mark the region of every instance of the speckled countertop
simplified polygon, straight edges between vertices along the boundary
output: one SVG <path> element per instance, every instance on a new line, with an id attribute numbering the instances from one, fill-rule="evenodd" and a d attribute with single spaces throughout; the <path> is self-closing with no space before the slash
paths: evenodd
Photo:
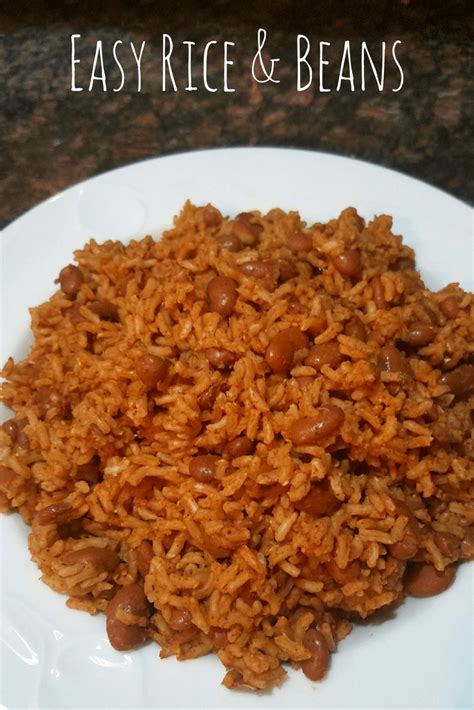
<path id="1" fill-rule="evenodd" d="M 4 225 L 55 192 L 96 174 L 149 157 L 206 147 L 253 145 L 293 146 L 357 157 L 403 171 L 438 186 L 469 202 L 474 196 L 472 161 L 472 118 L 469 114 L 469 101 L 472 96 L 472 56 L 468 1 L 364 0 L 357 2 L 313 1 L 207 2 L 104 2 L 90 11 L 86 2 L 23 2 L 19 1 L 0 15 L 4 44 L 0 60 L 6 75 L 2 114 L 3 159 L 7 167 L 0 204 L 0 224 Z M 388 48 L 399 38 L 398 56 L 405 74 L 404 87 L 397 93 L 391 90 L 397 83 L 387 54 L 387 85 L 380 93 L 372 81 L 365 92 L 360 91 L 360 71 L 355 69 L 356 89 L 319 93 L 316 77 L 311 89 L 298 93 L 295 89 L 295 43 L 298 32 L 310 37 L 316 73 L 319 41 L 329 41 L 327 81 L 334 88 L 344 40 L 350 40 L 357 67 L 362 39 L 375 51 L 385 39 Z M 195 41 L 198 59 L 207 40 L 218 41 L 210 63 L 209 82 L 222 87 L 222 41 L 235 41 L 231 82 L 235 93 L 209 92 L 202 89 L 202 64 L 193 64 L 198 91 L 185 91 L 187 63 L 182 41 Z M 109 89 L 105 94 L 96 81 L 93 91 L 71 92 L 70 37 L 74 33 L 82 35 L 77 41 L 77 84 L 88 87 L 96 41 L 102 39 Z M 250 74 L 258 27 L 267 28 L 270 56 L 279 57 L 279 84 L 256 84 Z M 161 82 L 162 33 L 170 33 L 176 48 L 172 66 L 180 90 L 162 92 Z M 138 48 L 143 39 L 147 42 L 142 61 L 142 92 L 137 92 L 133 56 L 123 48 L 132 40 Z M 113 92 L 121 77 L 111 58 L 112 43 L 121 38 L 126 82 L 121 92 Z"/>

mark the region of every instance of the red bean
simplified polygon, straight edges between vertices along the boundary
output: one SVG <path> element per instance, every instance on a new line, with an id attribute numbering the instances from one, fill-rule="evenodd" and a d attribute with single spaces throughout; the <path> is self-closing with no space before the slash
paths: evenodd
<path id="1" fill-rule="evenodd" d="M 17 421 L 18 428 L 18 432 L 16 442 L 17 446 L 26 450 L 30 449 L 30 444 L 29 439 L 27 435 L 23 430 L 26 425 L 27 425 L 28 421 L 26 418 L 24 418 Z"/>
<path id="2" fill-rule="evenodd" d="M 39 413 L 42 418 L 46 417 L 49 411 L 53 409 L 58 409 L 58 415 L 63 411 L 63 403 L 61 395 L 51 387 L 46 386 L 38 389 L 33 396 L 33 402 L 37 406 Z"/>
<path id="3" fill-rule="evenodd" d="M 219 369 L 229 367 L 234 363 L 236 358 L 235 354 L 225 349 L 213 348 L 209 348 L 204 351 L 204 353 L 210 364 Z"/>
<path id="4" fill-rule="evenodd" d="M 448 566 L 442 571 L 436 570 L 434 566 L 428 563 L 420 563 L 415 565 L 409 571 L 405 579 L 405 589 L 408 594 L 417 597 L 428 597 L 436 595 L 443 592 L 450 587 L 454 580 L 455 574 L 455 569 L 453 565 Z"/>
<path id="5" fill-rule="evenodd" d="M 441 368 L 443 371 L 453 369 L 458 363 L 458 362 L 455 357 L 450 354 L 446 353 L 443 357 L 442 363 L 441 364 Z"/>
<path id="6" fill-rule="evenodd" d="M 236 235 L 231 233 L 231 234 L 220 236 L 217 240 L 221 245 L 225 249 L 231 252 L 238 252 L 243 249 L 243 245 L 240 239 Z"/>
<path id="7" fill-rule="evenodd" d="M 277 333 L 270 341 L 266 350 L 265 359 L 273 372 L 280 374 L 285 374 L 292 368 L 295 354 L 299 350 L 308 346 L 308 337 L 296 327 L 289 327 Z"/>
<path id="8" fill-rule="evenodd" d="M 389 344 L 380 349 L 378 357 L 382 370 L 390 372 L 399 372 L 404 369 L 404 365 L 402 353 L 394 346 Z"/>
<path id="9" fill-rule="evenodd" d="M 387 557 L 384 573 L 384 585 L 387 589 L 394 590 L 398 587 L 402 579 L 406 569 L 406 562 L 395 558 L 391 556 Z"/>
<path id="10" fill-rule="evenodd" d="M 318 315 L 311 318 L 311 324 L 306 328 L 306 332 L 313 337 L 317 337 L 321 333 L 322 333 L 327 326 L 327 321 L 326 317 L 323 312 Z"/>
<path id="11" fill-rule="evenodd" d="M 227 633 L 224 629 L 217 627 L 211 627 L 208 635 L 214 647 L 219 650 L 223 649 L 228 643 Z"/>
<path id="12" fill-rule="evenodd" d="M 283 260 L 278 261 L 279 275 L 278 279 L 279 283 L 283 283 L 298 275 L 298 272 L 294 262 Z"/>
<path id="13" fill-rule="evenodd" d="M 13 497 L 14 490 L 21 481 L 21 477 L 11 468 L 0 464 L 0 491 L 9 497 Z"/>
<path id="14" fill-rule="evenodd" d="M 312 367 L 317 370 L 320 370 L 323 365 L 328 365 L 332 368 L 336 368 L 347 358 L 340 351 L 338 341 L 332 341 L 326 343 L 318 344 L 312 347 L 304 361 L 305 365 Z"/>
<path id="15" fill-rule="evenodd" d="M 120 588 L 108 605 L 107 610 L 107 614 L 106 627 L 109 640 L 111 644 L 116 650 L 123 651 L 130 650 L 143 644 L 147 638 L 147 633 L 144 627 L 136 625 L 130 625 L 126 624 L 117 618 L 116 614 L 119 609 L 136 616 L 149 618 L 150 614 L 149 606 L 142 587 L 136 583 L 132 583 Z"/>
<path id="16" fill-rule="evenodd" d="M 191 615 L 189 611 L 185 609 L 174 609 L 171 613 L 170 621 L 168 623 L 171 628 L 176 631 L 181 631 L 190 628 L 192 625 L 192 619 Z"/>
<path id="17" fill-rule="evenodd" d="M 474 527 L 470 527 L 465 530 L 463 541 L 461 541 L 460 550 L 460 554 L 462 559 L 474 559 Z"/>
<path id="18" fill-rule="evenodd" d="M 81 309 L 84 304 L 76 303 L 73 306 L 67 310 L 66 315 L 69 317 L 70 321 L 73 325 L 77 325 L 80 323 L 85 322 L 86 319 L 84 317 L 81 313 Z"/>
<path id="19" fill-rule="evenodd" d="M 333 434 L 340 429 L 344 420 L 344 413 L 337 405 L 328 405 L 319 408 L 316 415 L 309 417 L 304 417 L 297 420 L 290 426 L 288 433 L 288 438 L 297 446 L 306 446 L 316 444 L 325 438 Z"/>
<path id="20" fill-rule="evenodd" d="M 314 381 L 314 377 L 312 376 L 299 376 L 295 378 L 301 390 L 303 391 L 310 387 L 313 383 Z"/>
<path id="21" fill-rule="evenodd" d="M 206 226 L 211 228 L 220 226 L 222 222 L 222 215 L 220 211 L 216 208 L 210 204 L 208 204 L 202 208 L 202 214 L 204 222 Z"/>
<path id="22" fill-rule="evenodd" d="M 189 471 L 191 476 L 200 482 L 207 483 L 211 481 L 214 477 L 216 472 L 216 467 L 219 460 L 219 456 L 209 455 L 197 455 L 192 458 L 189 464 Z"/>
<path id="23" fill-rule="evenodd" d="M 245 276 L 254 278 L 261 282 L 262 286 L 269 290 L 274 289 L 277 283 L 279 275 L 279 267 L 276 261 L 270 260 L 257 260 L 246 262 L 240 265 L 240 270 Z"/>
<path id="24" fill-rule="evenodd" d="M 408 344 L 414 347 L 422 347 L 430 343 L 435 337 L 436 333 L 434 328 L 430 325 L 424 322 L 415 322 L 409 326 L 403 340 Z"/>
<path id="25" fill-rule="evenodd" d="M 444 557 L 453 558 L 457 559 L 460 550 L 461 542 L 455 535 L 447 532 L 435 532 L 434 541 L 436 545 Z"/>
<path id="26" fill-rule="evenodd" d="M 100 467 L 100 461 L 95 456 L 92 460 L 84 464 L 78 465 L 77 470 L 77 480 L 84 480 L 90 483 L 97 483 L 99 479 L 101 474 Z"/>
<path id="27" fill-rule="evenodd" d="M 373 299 L 378 309 L 385 309 L 387 304 L 385 298 L 385 293 L 383 284 L 380 276 L 377 275 L 373 278 L 371 283 L 373 296 Z"/>
<path id="28" fill-rule="evenodd" d="M 147 389 L 154 389 L 158 383 L 163 381 L 165 379 L 167 372 L 167 364 L 162 358 L 146 353 L 135 360 L 135 369 L 138 376 Z"/>
<path id="29" fill-rule="evenodd" d="M 339 273 L 346 278 L 353 279 L 360 275 L 362 269 L 362 265 L 359 252 L 353 249 L 347 249 L 339 255 L 332 258 L 332 262 Z"/>
<path id="30" fill-rule="evenodd" d="M 447 385 L 452 393 L 459 396 L 471 391 L 474 387 L 474 365 L 470 365 L 464 364 L 445 374 L 441 378 L 441 382 Z"/>
<path id="31" fill-rule="evenodd" d="M 305 307 L 297 300 L 292 297 L 291 296 L 288 300 L 288 304 L 287 309 L 288 313 L 293 314 L 301 314 L 305 313 Z"/>
<path id="32" fill-rule="evenodd" d="M 4 432 L 11 438 L 12 443 L 16 443 L 18 434 L 18 425 L 15 419 L 12 418 L 2 423 L 1 427 Z"/>
<path id="33" fill-rule="evenodd" d="M 229 457 L 231 459 L 252 454 L 255 448 L 255 443 L 245 435 L 236 438 L 229 442 L 225 448 L 224 451 Z"/>
<path id="34" fill-rule="evenodd" d="M 69 521 L 74 517 L 70 503 L 63 501 L 59 501 L 43 508 L 36 513 L 36 521 L 42 525 L 54 523 L 54 524 L 59 525 Z"/>
<path id="35" fill-rule="evenodd" d="M 306 252 L 311 251 L 313 247 L 312 235 L 298 231 L 293 233 L 288 237 L 287 244 L 290 250 L 294 252 Z"/>
<path id="36" fill-rule="evenodd" d="M 222 383 L 218 382 L 211 385 L 203 392 L 199 395 L 198 402 L 201 410 L 210 410 L 214 405 L 216 399 L 220 391 Z"/>
<path id="37" fill-rule="evenodd" d="M 104 571 L 111 572 L 116 568 L 120 560 L 116 552 L 110 548 L 92 547 L 93 546 L 67 552 L 61 556 L 61 563 L 68 565 L 74 565 L 79 564 L 83 567 L 90 568 L 100 572 Z"/>
<path id="38" fill-rule="evenodd" d="M 444 315 L 448 318 L 452 319 L 456 318 L 459 312 L 460 308 L 460 299 L 453 295 L 448 297 L 440 303 L 440 308 Z"/>
<path id="39" fill-rule="evenodd" d="M 100 320 L 112 322 L 119 322 L 119 314 L 118 307 L 114 304 L 108 301 L 104 300 L 98 300 L 87 304 L 88 309 L 98 316 Z"/>
<path id="40" fill-rule="evenodd" d="M 238 296 L 236 284 L 231 278 L 223 276 L 215 276 L 209 283 L 207 287 L 207 297 L 211 310 L 218 313 L 222 316 L 226 317 L 230 316 L 234 309 Z"/>
<path id="41" fill-rule="evenodd" d="M 234 221 L 232 225 L 232 234 L 239 238 L 242 243 L 246 246 L 253 246 L 256 242 L 262 230 L 261 225 L 254 224 L 250 221 L 252 216 L 248 213 L 240 213 Z"/>
<path id="42" fill-rule="evenodd" d="M 330 515 L 339 507 L 340 503 L 334 494 L 328 481 L 324 481 L 313 484 L 311 490 L 305 497 L 298 501 L 294 502 L 294 507 L 298 510 L 314 516 Z"/>
<path id="43" fill-rule="evenodd" d="M 301 667 L 305 675 L 312 680 L 319 680 L 323 678 L 326 673 L 329 663 L 329 652 L 326 640 L 322 633 L 316 629 L 309 629 L 305 634 L 302 642 L 311 654 L 310 659 L 301 662 Z"/>
<path id="44" fill-rule="evenodd" d="M 356 315 L 347 322 L 344 328 L 344 334 L 350 337 L 353 337 L 365 342 L 367 337 L 367 334 L 365 326 L 361 320 Z"/>
<path id="45" fill-rule="evenodd" d="M 144 578 L 149 572 L 151 562 L 154 556 L 153 545 L 149 542 L 145 540 L 140 543 L 140 544 L 135 550 L 136 557 L 137 561 L 137 566 L 140 573 Z"/>
<path id="46" fill-rule="evenodd" d="M 334 560 L 331 560 L 325 564 L 326 568 L 329 573 L 337 583 L 342 586 L 354 581 L 360 576 L 360 563 L 356 560 L 349 563 L 343 568 L 339 567 Z"/>
<path id="47" fill-rule="evenodd" d="M 412 558 L 418 551 L 420 543 L 420 527 L 416 518 L 410 508 L 405 504 L 400 501 L 396 501 L 397 513 L 408 518 L 401 540 L 389 545 L 390 552 L 396 559 L 404 561 Z"/>
<path id="48" fill-rule="evenodd" d="M 66 296 L 71 297 L 75 296 L 78 292 L 83 282 L 83 275 L 81 271 L 77 266 L 70 264 L 62 269 L 59 276 L 59 281 L 61 289 Z"/>

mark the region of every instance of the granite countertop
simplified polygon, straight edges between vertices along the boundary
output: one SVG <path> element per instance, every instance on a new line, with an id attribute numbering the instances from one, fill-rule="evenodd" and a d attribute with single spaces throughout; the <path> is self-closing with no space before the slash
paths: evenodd
<path id="1" fill-rule="evenodd" d="M 468 109 L 472 88 L 468 1 L 374 0 L 346 3 L 329 0 L 302 2 L 262 0 L 258 3 L 198 2 L 165 3 L 103 3 L 89 12 L 86 2 L 65 2 L 33 3 L 3 11 L 2 21 L 6 72 L 2 133 L 7 170 L 0 207 L 0 224 L 4 225 L 52 194 L 92 175 L 142 159 L 180 151 L 220 146 L 267 145 L 307 148 L 360 158 L 399 170 L 433 184 L 467 201 L 473 199 L 472 131 Z M 316 75 L 319 41 L 329 41 L 327 79 L 332 92 L 319 92 L 316 78 L 308 91 L 295 91 L 295 43 L 298 32 L 310 38 Z M 379 55 L 382 40 L 387 41 L 387 82 L 380 93 L 372 80 L 364 93 L 360 89 L 360 44 L 363 39 Z M 269 57 L 279 57 L 278 84 L 256 84 L 250 73 L 259 27 L 267 28 Z M 170 33 L 175 46 L 172 65 L 179 91 L 161 91 L 162 33 Z M 351 92 L 347 82 L 339 93 L 334 90 L 345 38 L 351 41 L 357 90 Z M 87 91 L 97 39 L 102 40 L 109 91 L 105 93 L 98 81 L 91 92 Z M 235 93 L 223 92 L 223 40 L 235 42 L 231 80 Z M 192 64 L 198 91 L 185 91 L 187 60 L 182 41 L 195 41 L 198 59 Z M 217 43 L 209 53 L 209 82 L 221 87 L 214 94 L 203 89 L 202 56 L 205 43 L 213 38 Z M 137 93 L 136 65 L 128 47 L 131 40 L 138 47 L 143 40 L 147 42 L 142 61 L 142 91 Z M 390 49 L 394 40 L 401 40 L 397 53 L 405 75 L 403 89 L 392 91 L 396 83 Z M 121 92 L 112 91 L 121 80 L 112 58 L 112 46 L 119 38 L 126 81 Z M 76 79 L 83 92 L 71 92 L 71 34 L 78 34 Z"/>

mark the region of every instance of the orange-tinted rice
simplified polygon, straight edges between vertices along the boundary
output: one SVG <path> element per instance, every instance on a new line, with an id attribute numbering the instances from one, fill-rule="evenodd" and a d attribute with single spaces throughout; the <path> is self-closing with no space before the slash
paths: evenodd
<path id="1" fill-rule="evenodd" d="M 59 288 L 49 301 L 31 310 L 34 345 L 25 361 L 5 364 L 2 400 L 14 410 L 15 424 L 0 431 L 0 506 L 3 511 L 17 510 L 32 527 L 28 545 L 47 585 L 69 597 L 68 606 L 94 613 L 105 610 L 119 587 L 138 581 L 152 606 L 152 617 L 118 614 L 125 624 L 141 624 L 161 647 L 161 655 L 188 659 L 215 651 L 227 670 L 223 683 L 229 687 L 260 689 L 280 683 L 285 673 L 282 662 L 298 667 L 311 656 L 304 639 L 308 628 L 319 628 L 331 652 L 349 632 L 353 621 L 404 599 L 407 562 L 392 553 L 415 517 L 420 537 L 407 568 L 427 562 L 439 570 L 473 556 L 473 507 L 472 358 L 474 338 L 473 297 L 454 283 L 436 294 L 426 289 L 414 265 L 414 252 L 391 233 L 392 218 L 380 215 L 367 225 L 351 207 L 326 224 L 305 225 L 296 212 L 247 213 L 238 224 L 209 209 L 186 204 L 171 230 L 158 241 L 149 236 L 129 244 L 91 241 L 74 255 L 85 280 L 75 296 L 66 296 Z M 308 336 L 310 345 L 337 341 L 343 361 L 316 369 L 304 363 L 309 348 L 297 350 L 290 372 L 273 374 L 265 358 L 270 340 L 290 325 Z M 344 412 L 340 428 L 315 444 L 296 445 L 290 435 L 292 423 L 331 404 Z M 234 279 L 239 296 L 229 318 L 210 310 L 205 288 L 217 274 Z M 148 389 L 137 374 L 136 361 L 147 353 L 166 360 L 166 378 Z M 215 478 L 198 482 L 188 471 L 193 456 L 217 455 Z M 338 255 L 349 248 L 359 251 L 362 270 L 355 278 L 346 278 L 336 267 Z M 302 503 L 311 491 L 324 491 L 333 501 L 327 511 L 313 513 Z M 240 264 L 255 260 L 271 260 L 270 276 L 264 280 L 242 272 Z M 435 335 L 426 345 L 409 344 L 412 323 L 429 325 Z M 225 447 L 242 434 L 253 442 L 252 452 L 232 459 Z M 103 561 L 80 565 L 69 553 L 101 547 Z M 386 344 L 397 347 L 403 367 L 388 370 L 380 353 Z M 222 368 L 209 363 L 209 348 L 232 352 L 233 363 Z M 454 392 L 446 375 L 466 366 L 464 391 Z M 247 242 L 239 252 L 226 249 L 218 239 L 232 233 Z M 365 340 L 343 333 L 354 315 L 364 324 Z M 192 623 L 180 630 L 169 625 L 176 610 L 186 611 Z M 292 235 L 310 235 L 310 250 L 290 249 Z"/>

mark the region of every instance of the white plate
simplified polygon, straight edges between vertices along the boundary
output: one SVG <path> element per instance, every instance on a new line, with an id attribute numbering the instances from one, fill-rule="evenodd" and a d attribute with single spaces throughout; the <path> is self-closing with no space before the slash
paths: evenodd
<path id="1" fill-rule="evenodd" d="M 93 617 L 65 608 L 64 599 L 43 584 L 27 550 L 27 529 L 16 516 L 0 516 L 2 605 L 0 701 L 9 708 L 268 708 L 472 708 L 472 659 L 473 565 L 462 565 L 454 586 L 441 596 L 423 600 L 409 599 L 397 613 L 396 618 L 383 624 L 356 628 L 334 655 L 329 675 L 323 683 L 311 683 L 301 672 L 291 672 L 281 688 L 259 695 L 231 692 L 219 685 L 225 670 L 214 656 L 179 664 L 175 659 L 160 660 L 156 644 L 130 654 L 116 653 L 107 642 L 103 615 Z M 427 285 L 435 290 L 455 280 L 467 289 L 472 289 L 471 211 L 465 204 L 436 189 L 398 173 L 358 161 L 312 152 L 275 149 L 229 149 L 182 154 L 143 162 L 96 177 L 51 198 L 8 226 L 2 237 L 2 326 L 1 361 L 25 356 L 30 341 L 28 307 L 49 298 L 54 289 L 53 281 L 62 266 L 71 260 L 71 253 L 93 235 L 102 238 L 161 233 L 187 198 L 199 204 L 213 202 L 227 215 L 254 208 L 264 211 L 276 206 L 299 210 L 309 221 L 323 221 L 337 215 L 342 208 L 353 204 L 366 219 L 383 212 L 394 215 L 394 227 L 417 252 L 418 262 Z"/>

